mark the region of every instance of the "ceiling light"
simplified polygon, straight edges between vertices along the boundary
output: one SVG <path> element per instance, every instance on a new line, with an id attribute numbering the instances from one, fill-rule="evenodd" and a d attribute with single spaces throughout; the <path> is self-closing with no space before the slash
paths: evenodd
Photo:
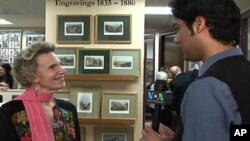
<path id="1" fill-rule="evenodd" d="M 0 25 L 5 25 L 14 24 L 4 19 L 0 19 Z"/>
<path id="2" fill-rule="evenodd" d="M 148 15 L 171 15 L 172 14 L 171 9 L 170 7 L 145 7 L 145 14 Z"/>

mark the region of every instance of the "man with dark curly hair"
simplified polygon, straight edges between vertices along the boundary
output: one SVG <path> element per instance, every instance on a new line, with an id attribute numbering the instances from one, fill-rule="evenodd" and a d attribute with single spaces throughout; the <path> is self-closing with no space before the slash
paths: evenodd
<path id="1" fill-rule="evenodd" d="M 240 10 L 233 0 L 171 0 L 169 5 L 171 6 L 173 14 L 175 18 L 175 25 L 177 32 L 174 41 L 181 45 L 184 59 L 188 61 L 202 61 L 203 65 L 200 70 L 198 78 L 190 84 L 185 93 L 181 105 L 180 113 L 181 121 L 175 133 L 165 126 L 160 126 L 159 133 L 153 130 L 150 126 L 146 126 L 142 133 L 141 141 L 225 141 L 229 141 L 230 137 L 230 125 L 250 124 L 250 110 L 249 105 L 250 97 L 249 93 L 250 89 L 250 64 L 244 56 L 240 48 L 237 47 L 240 41 L 240 31 L 241 19 Z"/>

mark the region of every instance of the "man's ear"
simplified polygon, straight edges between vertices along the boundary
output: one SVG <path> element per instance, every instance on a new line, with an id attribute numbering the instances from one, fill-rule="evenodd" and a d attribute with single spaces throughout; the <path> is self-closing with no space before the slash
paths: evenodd
<path id="1" fill-rule="evenodd" d="M 204 29 L 206 26 L 206 19 L 205 18 L 201 16 L 197 16 L 193 24 L 193 29 L 195 33 L 200 33 L 203 29 L 204 31 Z"/>

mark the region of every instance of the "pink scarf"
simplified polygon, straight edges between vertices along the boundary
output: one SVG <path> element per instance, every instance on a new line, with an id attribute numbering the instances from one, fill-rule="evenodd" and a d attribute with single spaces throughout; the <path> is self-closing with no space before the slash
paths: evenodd
<path id="1" fill-rule="evenodd" d="M 54 141 L 54 135 L 52 127 L 52 123 L 51 123 L 47 114 L 41 102 L 51 101 L 53 97 L 53 93 L 40 93 L 36 94 L 36 92 L 30 87 L 21 95 L 15 98 L 15 100 L 23 100 L 24 105 L 27 112 L 27 114 L 29 121 L 31 129 L 32 137 L 32 141 Z"/>

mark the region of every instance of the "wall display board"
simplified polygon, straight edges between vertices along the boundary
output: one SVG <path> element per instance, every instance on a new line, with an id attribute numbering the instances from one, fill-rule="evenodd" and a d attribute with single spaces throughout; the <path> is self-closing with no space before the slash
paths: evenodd
<path id="1" fill-rule="evenodd" d="M 22 47 L 22 31 L 20 30 L 0 30 L 0 64 L 3 63 L 8 63 L 12 64 L 14 61 L 14 57 L 21 51 Z"/>
<path id="2" fill-rule="evenodd" d="M 32 42 L 45 41 L 45 32 L 35 31 L 28 31 L 26 34 L 26 46 L 30 45 Z"/>

